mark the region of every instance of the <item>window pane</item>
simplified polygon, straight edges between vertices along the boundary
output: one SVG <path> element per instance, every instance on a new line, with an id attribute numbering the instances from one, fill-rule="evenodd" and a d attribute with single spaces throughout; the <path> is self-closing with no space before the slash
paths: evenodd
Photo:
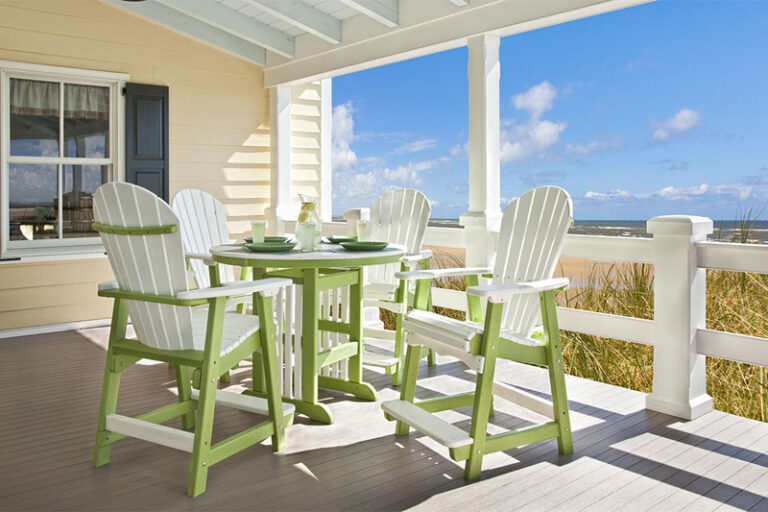
<path id="1" fill-rule="evenodd" d="M 57 165 L 19 164 L 9 164 L 9 212 L 10 240 L 29 240 L 36 239 L 57 238 L 57 198 L 58 188 Z"/>
<path id="2" fill-rule="evenodd" d="M 19 79 L 10 79 L 10 136 L 11 140 L 10 153 L 15 156 L 34 156 L 59 157 L 59 83 Z"/>
<path id="3" fill-rule="evenodd" d="M 109 157 L 109 89 L 105 87 L 64 84 L 64 142 L 65 156 L 70 157 L 105 158 Z"/>
<path id="4" fill-rule="evenodd" d="M 70 238 L 98 236 L 92 229 L 93 217 L 93 194 L 97 188 L 107 181 L 108 171 L 108 166 L 85 165 L 81 166 L 65 165 L 63 169 L 63 191 L 62 218 L 63 238 Z"/>

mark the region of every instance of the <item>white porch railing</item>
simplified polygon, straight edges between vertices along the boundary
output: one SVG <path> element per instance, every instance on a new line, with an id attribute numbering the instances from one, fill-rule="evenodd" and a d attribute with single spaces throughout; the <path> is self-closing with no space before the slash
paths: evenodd
<path id="1" fill-rule="evenodd" d="M 756 365 L 768 366 L 768 339 L 706 329 L 706 269 L 768 274 L 768 245 L 726 243 L 707 241 L 706 236 L 712 232 L 712 220 L 700 217 L 682 216 L 667 216 L 650 219 L 648 229 L 654 238 L 632 238 L 580 235 L 568 235 L 563 257 L 609 261 L 654 264 L 654 320 L 635 318 L 564 307 L 558 308 L 560 327 L 565 330 L 654 346 L 654 376 L 653 391 L 648 397 L 646 407 L 690 420 L 712 409 L 712 400 L 706 393 L 705 356 L 714 357 Z M 465 229 L 460 227 L 431 227 L 427 229 L 425 245 L 461 249 L 466 248 Z M 463 292 L 433 287 L 433 305 L 466 311 L 466 299 Z M 327 234 L 350 234 L 354 232 L 354 220 L 359 217 L 359 210 L 345 212 L 346 222 L 325 223 L 324 230 Z"/>

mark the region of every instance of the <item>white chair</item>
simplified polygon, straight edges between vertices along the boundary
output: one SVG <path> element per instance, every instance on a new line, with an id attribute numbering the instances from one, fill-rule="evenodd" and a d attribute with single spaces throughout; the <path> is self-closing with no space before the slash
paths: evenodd
<path id="1" fill-rule="evenodd" d="M 285 447 L 285 427 L 291 424 L 295 407 L 281 402 L 275 328 L 272 311 L 272 297 L 292 281 L 285 279 L 247 281 L 189 290 L 178 218 L 164 201 L 145 189 L 128 183 L 109 183 L 99 187 L 94 196 L 94 229 L 100 232 L 116 281 L 99 286 L 99 295 L 115 299 L 105 368 L 93 461 L 94 466 L 108 464 L 112 445 L 127 436 L 134 437 L 191 453 L 188 495 L 195 496 L 205 491 L 208 468 L 228 457 L 271 436 L 273 449 L 277 451 Z M 129 417 L 116 413 L 120 374 L 142 358 L 164 362 L 175 366 L 179 401 L 136 417 Z M 266 380 L 266 400 L 216 389 L 218 378 L 234 365 L 259 351 Z M 268 416 L 267 420 L 214 445 L 211 441 L 214 407 L 217 403 Z M 257 294 L 256 315 L 244 315 L 226 312 L 227 297 L 246 293 Z M 179 416 L 185 429 L 195 428 L 194 433 L 162 425 Z M 125 338 L 128 316 L 134 324 L 136 339 Z M 194 368 L 199 390 L 191 390 L 189 368 Z"/>
<path id="2" fill-rule="evenodd" d="M 408 282 L 399 280 L 396 276 L 397 271 L 408 270 L 428 265 L 433 252 L 421 250 L 431 210 L 430 203 L 424 194 L 417 190 L 404 188 L 391 191 L 381 196 L 370 208 L 371 240 L 388 242 L 405 246 L 407 256 L 402 264 L 379 265 L 368 268 L 364 290 L 364 306 L 369 307 L 381 308 L 395 313 L 396 325 L 394 330 L 385 330 L 377 318 L 367 319 L 364 331 L 365 337 L 393 341 L 393 356 L 387 356 L 366 352 L 364 359 L 366 364 L 384 367 L 388 373 L 392 373 L 393 385 L 400 385 L 405 352 L 401 325 L 403 315 L 406 311 L 409 297 Z"/>
<path id="3" fill-rule="evenodd" d="M 199 288 L 205 288 L 222 283 L 227 283 L 235 281 L 235 268 L 229 265 L 219 265 L 213 261 L 210 251 L 211 247 L 229 243 L 226 212 L 222 203 L 212 195 L 203 191 L 195 189 L 183 189 L 174 195 L 172 202 L 172 208 L 179 219 L 183 243 L 186 255 L 196 283 Z M 246 276 L 241 275 L 241 279 Z"/>
<path id="4" fill-rule="evenodd" d="M 567 288 L 568 279 L 552 277 L 572 218 L 572 204 L 567 192 L 557 187 L 548 186 L 532 190 L 515 199 L 504 212 L 491 285 L 477 286 L 477 276 L 491 272 L 490 268 L 438 269 L 397 273 L 398 278 L 418 281 L 416 301 L 417 307 L 427 302 L 420 291 L 427 289 L 431 279 L 449 276 L 472 276 L 475 285 L 467 289 L 469 320 L 461 321 L 416 308 L 405 316 L 403 322 L 408 348 L 400 400 L 384 402 L 382 406 L 388 419 L 397 420 L 396 435 L 407 435 L 411 426 L 449 448 L 451 457 L 457 461 L 467 460 L 464 478 L 471 479 L 480 475 L 483 455 L 556 437 L 560 453 L 571 453 L 573 449 L 554 292 Z M 424 346 L 439 353 L 456 357 L 476 373 L 475 392 L 414 402 L 417 373 Z M 549 403 L 523 390 L 493 381 L 497 357 L 548 368 L 553 401 Z M 487 436 L 487 426 L 494 393 L 553 418 L 550 422 L 496 435 Z M 471 426 L 469 433 L 429 413 L 472 406 Z M 531 336 L 539 317 L 543 324 L 543 336 Z M 487 301 L 484 319 L 481 310 L 481 300 Z"/>

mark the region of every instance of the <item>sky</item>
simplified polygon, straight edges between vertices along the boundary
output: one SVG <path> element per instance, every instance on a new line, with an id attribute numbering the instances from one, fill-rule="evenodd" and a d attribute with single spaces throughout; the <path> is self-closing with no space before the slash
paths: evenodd
<path id="1" fill-rule="evenodd" d="M 574 199 L 574 219 L 641 220 L 664 214 L 705 215 L 717 220 L 733 220 L 749 206 L 762 213 L 768 201 L 768 43 L 768 1 L 662 1 L 503 38 L 500 45 L 501 177 L 502 209 L 509 200 L 535 186 L 553 184 L 565 188 Z M 432 218 L 456 218 L 467 210 L 467 48 L 462 48 L 333 78 L 333 160 L 334 216 L 348 208 L 367 206 L 386 190 L 407 185 L 422 190 L 432 202 Z"/>

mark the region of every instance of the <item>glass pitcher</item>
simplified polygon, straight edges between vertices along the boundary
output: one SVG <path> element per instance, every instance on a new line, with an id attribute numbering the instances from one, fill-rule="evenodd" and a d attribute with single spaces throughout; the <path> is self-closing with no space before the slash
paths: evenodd
<path id="1" fill-rule="evenodd" d="M 322 231 L 322 221 L 318 212 L 317 206 L 318 198 L 313 197 L 302 194 L 299 195 L 301 206 L 298 218 L 298 223 L 307 222 L 311 222 L 315 224 L 315 247 L 320 243 Z"/>

